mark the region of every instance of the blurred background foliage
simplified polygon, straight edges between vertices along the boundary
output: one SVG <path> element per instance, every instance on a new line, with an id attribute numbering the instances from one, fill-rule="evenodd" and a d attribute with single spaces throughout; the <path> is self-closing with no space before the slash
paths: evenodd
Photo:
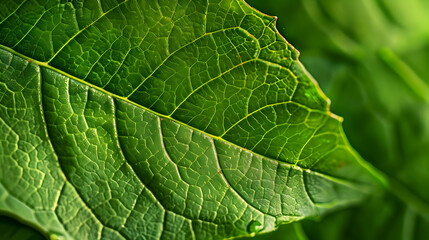
<path id="1" fill-rule="evenodd" d="M 399 183 L 408 190 L 399 193 L 412 200 L 412 195 L 427 205 L 414 208 L 407 200 L 400 200 L 388 192 L 381 192 L 367 200 L 361 205 L 331 213 L 319 219 L 302 221 L 302 223 L 284 225 L 280 227 L 279 231 L 262 235 L 252 239 L 367 239 L 429 239 L 429 218 L 428 214 L 429 196 L 429 1 L 424 0 L 245 0 L 248 4 L 267 14 L 278 16 L 277 27 L 280 33 L 296 48 L 300 51 L 300 59 L 309 72 L 313 75 L 332 102 L 331 111 L 345 118 L 344 128 L 351 144 L 363 157 L 395 182 Z"/>
<path id="2" fill-rule="evenodd" d="M 31 227 L 19 222 L 13 218 L 5 215 L 0 215 L 0 239 L 9 240 L 46 240 L 46 237 L 42 235 L 36 230 Z"/>

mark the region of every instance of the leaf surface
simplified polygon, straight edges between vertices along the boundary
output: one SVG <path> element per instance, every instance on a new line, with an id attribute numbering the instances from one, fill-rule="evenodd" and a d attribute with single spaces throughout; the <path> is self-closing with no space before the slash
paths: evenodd
<path id="1" fill-rule="evenodd" d="M 275 28 L 275 18 L 261 14 L 241 1 L 127 1 L 49 1 L 42 5 L 35 1 L 9 1 L 0 12 L 0 160 L 3 167 L 0 171 L 0 209 L 32 223 L 47 233 L 70 239 L 219 239 L 270 231 L 280 224 L 318 215 L 330 209 L 359 201 L 371 190 L 374 179 L 369 173 L 368 167 L 350 147 L 342 131 L 340 118 L 330 113 L 328 100 L 299 62 L 297 51 L 280 36 Z"/>

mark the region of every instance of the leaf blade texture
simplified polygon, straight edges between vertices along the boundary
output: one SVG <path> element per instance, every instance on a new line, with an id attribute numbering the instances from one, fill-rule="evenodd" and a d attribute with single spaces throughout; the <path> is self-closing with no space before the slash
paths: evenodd
<path id="1" fill-rule="evenodd" d="M 1 172 L 1 209 L 36 225 L 45 232 L 69 239 L 159 239 L 220 239 L 273 230 L 280 224 L 318 215 L 332 208 L 357 202 L 372 189 L 373 179 L 359 157 L 349 145 L 342 131 L 340 118 L 330 113 L 328 100 L 299 62 L 297 51 L 282 38 L 275 28 L 275 18 L 261 14 L 241 1 L 129 1 L 46 2 L 43 6 L 34 1 L 11 2 L 1 14 L 1 43 L 0 128 L 2 132 L 0 158 L 5 169 Z"/>

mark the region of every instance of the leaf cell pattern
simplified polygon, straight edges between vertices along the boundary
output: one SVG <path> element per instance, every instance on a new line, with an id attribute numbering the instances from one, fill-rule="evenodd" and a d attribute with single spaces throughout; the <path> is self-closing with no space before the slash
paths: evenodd
<path id="1" fill-rule="evenodd" d="M 349 146 L 341 128 L 341 119 L 330 113 L 328 100 L 298 61 L 298 52 L 284 40 L 275 29 L 275 18 L 260 13 L 239 0 L 115 1 L 48 1 L 24 0 L 8 2 L 0 12 L 0 164 L 0 209 L 16 215 L 37 226 L 46 233 L 72 239 L 220 239 L 256 233 L 255 223 L 260 224 L 262 231 L 272 231 L 280 224 L 318 215 L 329 209 L 359 201 L 371 188 L 372 180 L 356 154 Z"/>

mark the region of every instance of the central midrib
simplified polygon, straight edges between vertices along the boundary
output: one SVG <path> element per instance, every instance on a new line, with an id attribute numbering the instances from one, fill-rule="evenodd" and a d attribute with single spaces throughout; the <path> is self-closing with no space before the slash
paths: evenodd
<path id="1" fill-rule="evenodd" d="M 346 185 L 358 190 L 362 190 L 365 189 L 365 184 L 354 182 L 350 180 L 332 176 L 319 172 L 313 170 L 309 168 L 303 168 L 290 163 L 268 157 L 255 152 L 238 145 L 218 136 L 205 132 L 200 129 L 194 127 L 180 121 L 172 118 L 168 115 L 162 114 L 155 111 L 151 109 L 129 100 L 128 98 L 124 97 L 118 95 L 108 91 L 100 87 L 85 81 L 79 78 L 61 70 L 51 66 L 46 62 L 42 62 L 29 57 L 14 50 L 9 47 L 0 44 L 0 48 L 9 52 L 17 56 L 25 59 L 29 62 L 32 62 L 40 67 L 44 67 L 65 76 L 78 82 L 100 91 L 110 96 L 121 100 L 138 107 L 155 115 L 161 118 L 164 118 L 170 120 L 206 135 L 214 139 L 222 141 L 231 145 L 242 149 L 260 157 L 264 158 L 284 164 L 292 168 L 302 171 L 306 171 L 320 176 L 331 180 L 341 184 Z M 331 116 L 327 113 L 328 117 Z"/>

